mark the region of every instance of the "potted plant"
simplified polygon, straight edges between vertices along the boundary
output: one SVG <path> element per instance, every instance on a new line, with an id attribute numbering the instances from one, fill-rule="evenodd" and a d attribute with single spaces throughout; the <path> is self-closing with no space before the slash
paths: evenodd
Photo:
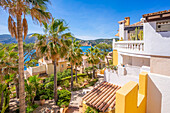
<path id="1" fill-rule="evenodd" d="M 45 95 L 41 95 L 40 98 L 40 105 L 44 105 L 45 101 L 45 99 L 48 97 Z"/>

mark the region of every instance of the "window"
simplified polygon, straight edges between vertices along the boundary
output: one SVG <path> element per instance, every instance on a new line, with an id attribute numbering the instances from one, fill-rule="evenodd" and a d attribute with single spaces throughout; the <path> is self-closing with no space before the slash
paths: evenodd
<path id="1" fill-rule="evenodd" d="M 165 32 L 170 31 L 170 20 L 168 21 L 161 21 L 156 23 L 156 31 L 159 32 Z"/>
<path id="2" fill-rule="evenodd" d="M 61 67 L 63 68 L 64 66 L 62 63 Z"/>

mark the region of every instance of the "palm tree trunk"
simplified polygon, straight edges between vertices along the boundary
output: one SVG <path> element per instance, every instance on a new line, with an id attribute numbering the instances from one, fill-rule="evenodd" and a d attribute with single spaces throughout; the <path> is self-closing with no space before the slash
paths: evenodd
<path id="1" fill-rule="evenodd" d="M 104 57 L 107 59 L 107 64 L 109 67 L 109 62 L 107 56 Z"/>
<path id="2" fill-rule="evenodd" d="M 24 77 L 24 60 L 23 45 L 22 33 L 21 26 L 22 26 L 21 23 L 21 14 L 18 14 L 17 17 L 17 28 L 18 38 L 18 42 L 19 58 L 19 99 L 20 113 L 24 113 L 26 112 L 25 105 L 25 92 Z"/>
<path id="3" fill-rule="evenodd" d="M 78 83 L 77 76 L 77 65 L 75 69 L 76 69 L 76 83 Z"/>
<path id="4" fill-rule="evenodd" d="M 0 110 L 2 110 L 3 102 L 3 91 L 0 98 L 1 98 L 0 106 Z M 2 68 L 0 68 L 0 72 L 1 78 L 0 79 L 0 83 L 3 83 L 3 76 L 1 72 L 2 72 Z"/>
<path id="5" fill-rule="evenodd" d="M 95 74 L 94 65 L 92 65 L 93 72 L 92 77 L 93 80 L 95 76 Z"/>
<path id="6" fill-rule="evenodd" d="M 71 91 L 73 88 L 73 65 L 71 63 Z"/>
<path id="7" fill-rule="evenodd" d="M 2 92 L 1 96 L 0 99 L 1 97 L 0 109 L 1 111 L 2 109 L 4 99 L 3 101 L 4 98 L 3 97 L 3 92 Z"/>
<path id="8" fill-rule="evenodd" d="M 54 101 L 57 102 L 58 101 L 57 88 L 57 81 L 56 68 L 56 60 L 53 62 L 54 66 Z"/>
<path id="9" fill-rule="evenodd" d="M 19 98 L 19 88 L 18 84 L 15 85 L 16 89 L 16 97 Z"/>

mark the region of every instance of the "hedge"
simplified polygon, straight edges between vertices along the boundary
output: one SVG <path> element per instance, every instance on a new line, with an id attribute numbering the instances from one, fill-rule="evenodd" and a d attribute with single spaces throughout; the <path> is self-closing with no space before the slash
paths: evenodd
<path id="1" fill-rule="evenodd" d="M 67 76 L 69 77 L 62 78 L 61 81 L 67 80 L 71 80 L 71 76 Z M 77 74 L 77 77 L 80 77 L 87 76 L 87 74 Z M 75 79 L 76 75 L 73 75 L 73 79 Z"/>

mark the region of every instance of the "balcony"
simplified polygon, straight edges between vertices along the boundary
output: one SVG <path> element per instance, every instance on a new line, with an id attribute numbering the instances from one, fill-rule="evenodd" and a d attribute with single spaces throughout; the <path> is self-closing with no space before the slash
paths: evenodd
<path id="1" fill-rule="evenodd" d="M 141 41 L 142 40 L 130 41 L 121 41 L 115 42 L 113 39 L 113 49 L 115 49 L 121 52 L 134 53 L 140 54 L 144 54 L 144 41 L 143 40 Z"/>

